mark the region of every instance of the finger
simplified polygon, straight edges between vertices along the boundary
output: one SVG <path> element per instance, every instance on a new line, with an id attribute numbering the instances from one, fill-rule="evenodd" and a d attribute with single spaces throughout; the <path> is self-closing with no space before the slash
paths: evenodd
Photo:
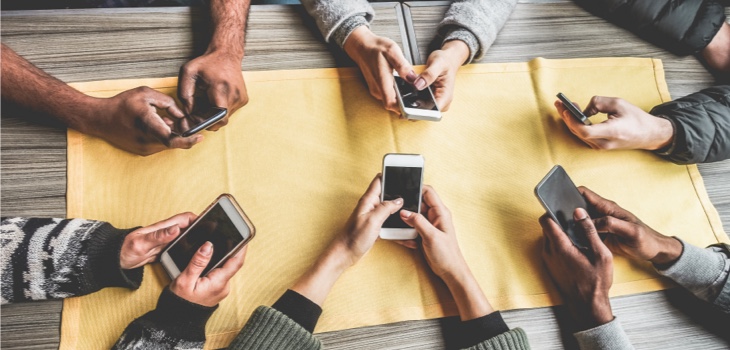
<path id="1" fill-rule="evenodd" d="M 442 112 L 447 112 L 453 99 L 453 89 L 454 79 L 442 79 L 444 85 L 438 87 L 433 90 L 434 97 L 437 104 Z M 434 85 L 434 87 L 441 84 L 441 83 Z"/>
<path id="2" fill-rule="evenodd" d="M 416 241 L 414 240 L 395 240 L 394 242 L 410 249 L 417 249 L 418 247 L 418 245 Z"/>
<path id="3" fill-rule="evenodd" d="M 247 250 L 247 246 L 244 246 L 241 250 L 232 256 L 220 267 L 213 270 L 207 275 L 210 279 L 218 281 L 223 283 L 227 283 L 240 269 L 243 265 L 245 260 Z"/>
<path id="4" fill-rule="evenodd" d="M 384 201 L 377 204 L 371 212 L 373 223 L 376 223 L 380 228 L 382 225 L 389 216 L 395 213 L 402 208 L 404 202 L 402 198 L 398 198 L 391 201 Z"/>
<path id="5" fill-rule="evenodd" d="M 599 214 L 606 216 L 612 216 L 624 220 L 633 221 L 635 218 L 633 214 L 627 211 L 614 202 L 604 198 L 594 192 L 586 187 L 579 185 L 578 190 L 586 200 Z"/>
<path id="6" fill-rule="evenodd" d="M 598 232 L 604 232 L 617 237 L 627 239 L 631 239 L 635 238 L 635 234 L 634 225 L 631 223 L 612 216 L 604 216 L 606 217 L 599 218 L 594 221 L 594 223 Z"/>
<path id="7" fill-rule="evenodd" d="M 168 227 L 157 230 L 144 236 L 145 240 L 149 245 L 149 249 L 156 247 L 165 245 L 172 241 L 179 235 L 181 231 L 179 226 L 174 225 L 169 227 Z"/>
<path id="8" fill-rule="evenodd" d="M 199 134 L 188 137 L 174 137 L 169 140 L 169 148 L 190 149 L 195 145 L 203 141 L 204 136 Z"/>
<path id="9" fill-rule="evenodd" d="M 618 107 L 619 99 L 617 98 L 598 96 L 593 96 L 584 110 L 584 114 L 588 117 L 592 116 L 598 113 L 605 113 L 609 114 L 618 112 Z"/>
<path id="10" fill-rule="evenodd" d="M 141 125 L 136 125 L 145 133 L 151 135 L 161 143 L 168 147 L 169 147 L 172 130 L 163 120 L 161 116 L 157 113 L 154 107 L 150 106 L 150 109 L 147 114 L 143 115 L 139 120 L 141 121 Z"/>
<path id="11" fill-rule="evenodd" d="M 430 219 L 435 220 L 439 217 L 444 225 L 451 225 L 451 216 L 449 211 L 443 203 L 439 196 L 433 188 L 428 185 L 423 186 L 422 202 L 425 203 L 429 207 L 428 211 L 423 213 L 428 213 Z"/>
<path id="12" fill-rule="evenodd" d="M 543 234 L 549 241 L 552 247 L 560 251 L 564 251 L 570 249 L 572 243 L 566 233 L 562 229 L 551 217 L 547 215 L 543 215 L 539 220 L 543 230 Z"/>
<path id="13" fill-rule="evenodd" d="M 423 215 L 406 210 L 401 210 L 400 215 L 401 219 L 407 224 L 415 229 L 423 239 L 430 239 L 435 234 L 440 231 L 430 223 Z"/>
<path id="14" fill-rule="evenodd" d="M 198 279 L 203 271 L 209 263 L 212 256 L 213 250 L 213 246 L 211 242 L 205 242 L 196 252 L 190 262 L 186 268 L 182 273 L 187 279 L 194 280 Z"/>
<path id="15" fill-rule="evenodd" d="M 388 48 L 385 52 L 384 55 L 390 67 L 397 72 L 399 76 L 400 76 L 408 82 L 412 84 L 414 83 L 417 77 L 414 71 L 412 66 L 405 57 L 400 47 L 396 43 L 391 41 L 389 44 Z M 390 70 L 388 75 L 391 75 Z"/>
<path id="16" fill-rule="evenodd" d="M 192 113 L 194 105 L 194 95 L 197 79 L 197 72 L 189 63 L 182 66 L 179 73 L 178 88 L 178 96 L 186 114 Z"/>
<path id="17" fill-rule="evenodd" d="M 607 249 L 601 240 L 599 236 L 595 226 L 593 222 L 590 218 L 586 210 L 582 208 L 576 208 L 574 212 L 574 220 L 576 224 L 576 227 L 580 227 L 581 230 L 586 237 L 589 243 L 591 249 L 596 256 L 599 256 Z"/>
<path id="18" fill-rule="evenodd" d="M 419 90 L 423 90 L 427 87 L 433 84 L 437 79 L 437 78 L 445 72 L 446 68 L 445 64 L 443 60 L 436 59 L 434 60 L 429 60 L 428 65 L 424 71 L 420 75 L 413 85 Z"/>
<path id="19" fill-rule="evenodd" d="M 229 100 L 229 96 L 231 92 L 230 87 L 224 84 L 218 84 L 214 86 L 209 88 L 208 88 L 207 92 L 209 101 L 213 105 L 221 108 L 225 108 L 230 111 Z M 216 131 L 228 124 L 230 113 L 228 113 L 223 119 L 219 121 L 207 128 L 207 130 Z"/>
<path id="20" fill-rule="evenodd" d="M 400 109 L 398 103 L 394 82 L 394 78 L 392 74 L 392 70 L 387 66 L 380 66 L 380 89 L 382 93 L 382 100 L 384 108 L 387 110 L 400 114 Z"/>
<path id="21" fill-rule="evenodd" d="M 371 211 L 373 207 L 374 207 L 380 203 L 382 176 L 381 178 L 381 174 L 377 174 L 370 184 L 368 188 L 360 199 L 356 208 L 357 213 L 360 214 L 366 213 Z"/>
<path id="22" fill-rule="evenodd" d="M 152 232 L 157 230 L 175 225 L 182 229 L 186 228 L 197 218 L 196 214 L 189 212 L 179 214 L 175 215 L 165 220 L 161 221 L 149 226 L 145 227 L 145 232 Z"/>

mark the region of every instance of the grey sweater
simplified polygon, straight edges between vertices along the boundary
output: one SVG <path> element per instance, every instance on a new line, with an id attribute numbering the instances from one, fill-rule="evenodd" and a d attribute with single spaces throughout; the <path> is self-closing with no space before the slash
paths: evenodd
<path id="1" fill-rule="evenodd" d="M 516 5 L 517 0 L 456 0 L 451 4 L 444 17 L 438 26 L 438 34 L 443 37 L 442 43 L 453 40 L 460 40 L 467 44 L 470 50 L 470 57 L 465 63 L 482 58 L 485 53 L 495 40 L 498 33 L 502 28 Z M 301 0 L 307 11 L 315 20 L 319 29 L 327 42 L 333 42 L 342 47 L 352 31 L 358 27 L 364 25 L 368 26 L 375 14 L 374 10 L 366 0 Z"/>

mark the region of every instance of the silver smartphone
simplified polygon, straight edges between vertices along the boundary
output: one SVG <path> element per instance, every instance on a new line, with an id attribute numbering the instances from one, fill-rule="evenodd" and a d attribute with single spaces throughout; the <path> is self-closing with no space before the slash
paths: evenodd
<path id="1" fill-rule="evenodd" d="M 391 200 L 402 198 L 404 202 L 402 208 L 416 213 L 420 212 L 422 197 L 424 166 L 425 161 L 422 155 L 414 154 L 394 154 L 385 154 L 383 161 L 381 201 Z M 400 219 L 400 210 L 389 216 L 381 227 L 380 236 L 383 239 L 396 240 L 408 240 L 417 238 L 417 231 Z"/>
<path id="2" fill-rule="evenodd" d="M 408 119 L 417 120 L 440 121 L 442 116 L 430 87 L 424 89 L 419 91 L 416 87 L 406 81 L 395 72 L 393 72 L 394 76 L 394 82 L 400 108 L 403 115 Z"/>

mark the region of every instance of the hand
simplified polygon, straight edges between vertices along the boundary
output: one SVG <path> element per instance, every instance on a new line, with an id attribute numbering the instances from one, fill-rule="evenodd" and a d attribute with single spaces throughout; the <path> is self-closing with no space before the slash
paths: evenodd
<path id="1" fill-rule="evenodd" d="M 588 189 L 582 186 L 578 189 L 589 204 L 594 207 L 597 212 L 604 216 L 595 220 L 596 229 L 600 232 L 605 232 L 609 234 L 605 240 L 605 244 L 612 250 L 634 259 L 651 261 L 654 265 L 665 265 L 673 263 L 681 256 L 683 249 L 682 243 L 675 238 L 664 236 L 642 222 L 634 215 L 611 201 L 605 199 Z"/>
<path id="2" fill-rule="evenodd" d="M 247 247 L 245 247 L 240 251 L 231 257 L 220 267 L 213 269 L 204 277 L 199 276 L 208 265 L 213 253 L 213 245 L 209 242 L 205 242 L 194 255 L 191 261 L 186 268 L 170 285 L 170 289 L 174 294 L 190 302 L 209 307 L 215 306 L 228 295 L 230 290 L 229 285 L 230 280 L 242 266 L 245 259 Z"/>
<path id="3" fill-rule="evenodd" d="M 182 230 L 186 228 L 198 217 L 194 214 L 188 212 L 176 215 L 168 219 L 143 228 L 138 229 L 130 233 L 125 238 L 120 253 L 120 265 L 122 269 L 133 269 L 158 260 L 158 255 L 166 245 L 176 238 Z"/>
<path id="4" fill-rule="evenodd" d="M 468 58 L 470 53 L 468 46 L 463 42 L 459 40 L 453 40 L 445 43 L 441 49 L 433 52 L 429 55 L 426 68 L 419 76 L 416 80 L 414 84 L 417 89 L 422 90 L 431 85 L 436 102 L 441 111 L 447 111 L 453 99 L 453 93 L 455 82 L 456 74 L 458 70 Z"/>
<path id="5" fill-rule="evenodd" d="M 346 225 L 346 229 L 334 239 L 330 246 L 330 250 L 337 250 L 342 252 L 349 267 L 353 265 L 370 250 L 379 236 L 380 230 L 386 219 L 392 214 L 397 212 L 403 206 L 403 199 L 399 198 L 391 201 L 380 202 L 381 187 L 382 181 L 379 173 L 372 181 L 351 215 Z"/>
<path id="6" fill-rule="evenodd" d="M 568 307 L 578 321 L 588 329 L 613 321 L 613 316 L 608 295 L 612 282 L 613 275 L 612 254 L 599 238 L 596 228 L 584 209 L 578 208 L 573 212 L 577 230 L 583 230 L 590 244 L 589 250 L 593 258 L 588 258 L 575 247 L 561 227 L 557 224 L 546 214 L 540 218 L 540 223 L 543 229 L 544 241 L 544 246 L 542 257 L 550 275 L 565 298 Z"/>
<path id="7" fill-rule="evenodd" d="M 367 26 L 360 26 L 353 31 L 344 43 L 343 48 L 359 67 L 366 81 L 372 96 L 381 101 L 386 109 L 400 114 L 400 109 L 398 105 L 392 72 L 394 68 L 403 79 L 412 84 L 417 77 L 411 65 L 405 58 L 400 47 L 392 40 L 373 34 Z"/>
<path id="8" fill-rule="evenodd" d="M 730 24 L 724 22 L 723 25 L 713 38 L 711 42 L 702 50 L 702 56 L 710 67 L 718 71 L 726 74 L 730 74 Z"/>
<path id="9" fill-rule="evenodd" d="M 91 100 L 90 115 L 72 126 L 82 132 L 104 139 L 120 149 L 140 155 L 149 155 L 170 148 L 189 148 L 203 140 L 202 136 L 198 135 L 186 138 L 178 137 L 171 137 L 171 130 L 170 125 L 174 123 L 172 118 L 183 118 L 185 114 L 176 106 L 174 98 L 147 87 L 139 87 L 121 93 L 111 98 L 95 99 Z M 163 117 L 158 114 L 158 109 L 166 109 L 168 116 Z"/>
<path id="10" fill-rule="evenodd" d="M 663 118 L 653 116 L 624 100 L 617 98 L 594 96 L 589 103 L 584 112 L 587 118 L 600 112 L 608 114 L 608 120 L 598 124 L 590 125 L 584 125 L 573 117 L 564 107 L 561 101 L 555 101 L 555 106 L 571 132 L 592 148 L 608 150 L 617 149 L 632 149 L 655 150 L 667 147 L 673 141 L 674 131 L 671 122 Z"/>
<path id="11" fill-rule="evenodd" d="M 248 103 L 248 96 L 241 69 L 242 55 L 238 55 L 220 51 L 210 51 L 205 54 L 190 61 L 181 67 L 179 76 L 178 95 L 186 113 L 191 114 L 195 107 L 195 97 L 196 89 L 204 91 L 210 105 L 228 109 L 226 117 L 208 128 L 208 130 L 215 131 L 227 124 L 230 116 L 237 110 Z"/>

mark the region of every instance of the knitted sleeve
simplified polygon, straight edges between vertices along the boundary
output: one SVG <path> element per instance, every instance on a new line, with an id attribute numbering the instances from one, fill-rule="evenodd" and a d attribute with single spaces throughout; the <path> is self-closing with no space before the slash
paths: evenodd
<path id="1" fill-rule="evenodd" d="M 142 279 L 142 268 L 130 270 L 121 270 L 119 256 L 124 237 L 133 230 L 119 230 L 105 222 L 79 219 L 45 219 L 12 217 L 2 219 L 0 226 L 0 240 L 3 253 L 0 257 L 2 304 L 21 301 L 65 298 L 92 293 L 106 287 L 123 287 L 137 289 Z"/>
<path id="2" fill-rule="evenodd" d="M 283 349 L 316 350 L 322 349 L 322 344 L 313 334 L 308 331 L 299 324 L 278 310 L 264 306 L 260 306 L 254 312 L 239 334 L 229 346 L 228 350 L 261 349 Z"/>
<path id="3" fill-rule="evenodd" d="M 375 13 L 372 7 L 367 0 L 351 0 L 347 1 L 335 0 L 301 0 L 302 4 L 306 10 L 314 19 L 323 37 L 326 42 L 333 42 L 342 47 L 352 31 L 358 27 L 363 25 L 368 26 L 373 19 Z"/>

